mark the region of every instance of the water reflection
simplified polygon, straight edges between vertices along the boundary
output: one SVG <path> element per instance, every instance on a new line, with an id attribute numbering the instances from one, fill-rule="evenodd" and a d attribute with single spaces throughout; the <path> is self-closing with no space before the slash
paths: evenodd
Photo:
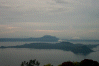
<path id="1" fill-rule="evenodd" d="M 65 61 L 78 61 L 78 62 L 84 59 L 91 59 L 95 60 L 99 62 L 99 58 L 98 60 L 99 56 L 99 52 L 98 49 L 99 51 L 99 46 L 98 46 L 95 48 L 92 49 L 96 52 L 93 52 L 87 55 L 75 54 L 74 53 L 70 51 L 66 51 L 57 49 L 35 49 L 31 48 L 33 49 L 27 48 L 12 48 L 0 49 L 0 66 L 9 66 L 7 65 L 12 66 L 20 66 L 21 62 L 25 60 L 25 61 L 29 61 L 31 59 L 36 59 L 41 63 L 40 66 L 42 66 L 46 64 L 50 63 L 55 66 L 58 66 L 56 65 L 60 64 Z M 22 45 L 26 43 L 28 43 L 28 42 L 22 42 L 24 43 L 20 42 L 4 42 L 2 43 L 1 41 L 0 46 L 11 46 Z M 29 42 L 29 44 L 30 43 L 32 42 Z"/>
<path id="2" fill-rule="evenodd" d="M 60 64 L 65 61 L 78 61 L 78 62 L 84 59 L 89 58 L 87 59 L 92 59 L 98 61 L 99 61 L 99 59 L 96 58 L 99 58 L 99 52 L 94 52 L 86 56 L 82 55 L 77 55 L 73 53 L 70 51 L 65 51 L 53 49 L 49 49 L 51 50 L 47 49 L 46 50 L 44 49 L 33 49 L 19 48 L 20 49 L 14 48 L 8 48 L 6 49 L 0 49 L 0 60 L 1 58 L 0 62 L 1 66 L 5 66 L 9 65 L 14 66 L 20 66 L 21 62 L 25 60 L 25 61 L 29 61 L 31 59 L 36 59 L 41 63 L 40 66 L 44 66 L 42 65 L 50 63 L 54 65 L 54 66 L 58 66 L 56 65 Z"/>

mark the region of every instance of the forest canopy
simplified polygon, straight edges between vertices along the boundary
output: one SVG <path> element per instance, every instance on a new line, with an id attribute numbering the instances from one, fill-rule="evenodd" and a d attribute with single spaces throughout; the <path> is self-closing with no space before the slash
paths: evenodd
<path id="1" fill-rule="evenodd" d="M 99 66 L 99 62 L 95 61 L 91 59 L 85 59 L 80 62 L 74 62 L 70 61 L 64 62 L 58 65 L 59 66 Z M 40 62 L 35 59 L 33 60 L 27 61 L 29 62 L 23 61 L 21 64 L 21 66 L 40 66 Z M 49 63 L 50 64 L 46 64 L 43 66 L 53 66 L 53 65 Z"/>

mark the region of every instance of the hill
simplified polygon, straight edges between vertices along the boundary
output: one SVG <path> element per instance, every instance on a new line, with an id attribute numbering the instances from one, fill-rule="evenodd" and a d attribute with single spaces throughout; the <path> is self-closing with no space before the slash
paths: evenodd
<path id="1" fill-rule="evenodd" d="M 45 35 L 45 36 L 37 38 L 0 38 L 0 42 L 11 42 L 22 41 L 26 42 L 29 41 L 33 41 L 46 42 L 56 42 L 60 39 L 55 37 L 56 36 Z"/>

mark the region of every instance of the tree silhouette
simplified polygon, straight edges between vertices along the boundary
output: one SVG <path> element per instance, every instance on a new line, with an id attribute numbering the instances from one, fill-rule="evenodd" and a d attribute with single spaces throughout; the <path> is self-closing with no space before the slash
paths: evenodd
<path id="1" fill-rule="evenodd" d="M 70 61 L 62 63 L 62 66 L 74 66 L 74 64 Z"/>
<path id="2" fill-rule="evenodd" d="M 80 66 L 99 66 L 97 61 L 94 61 L 90 59 L 85 59 L 81 61 Z"/>
<path id="3" fill-rule="evenodd" d="M 36 59 L 32 60 L 28 60 L 30 61 L 28 62 L 25 61 L 21 63 L 21 66 L 39 66 L 40 64 L 40 62 L 36 61 Z"/>
<path id="4" fill-rule="evenodd" d="M 50 64 L 50 63 L 45 65 L 43 66 L 54 66 Z"/>
<path id="5" fill-rule="evenodd" d="M 99 66 L 99 63 L 96 61 L 94 61 L 90 59 L 85 59 L 80 62 L 70 62 L 72 61 L 62 62 L 64 63 L 57 65 L 60 66 Z M 23 61 L 21 64 L 21 66 L 39 66 L 40 65 L 40 61 L 39 63 L 36 59 L 32 60 L 29 60 L 29 62 Z M 43 65 L 46 66 L 53 66 L 53 65 L 49 63 L 50 64 Z"/>

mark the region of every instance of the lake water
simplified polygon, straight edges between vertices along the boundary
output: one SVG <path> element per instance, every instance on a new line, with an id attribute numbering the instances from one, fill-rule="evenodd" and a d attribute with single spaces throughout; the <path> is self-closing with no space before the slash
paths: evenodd
<path id="1" fill-rule="evenodd" d="M 32 59 L 36 59 L 40 62 L 40 66 L 42 66 L 46 64 L 50 63 L 55 66 L 56 66 L 62 63 L 62 62 L 69 61 L 77 61 L 79 62 L 84 59 L 91 59 L 99 62 L 99 46 L 98 46 L 92 50 L 96 51 L 97 52 L 93 52 L 86 56 L 82 55 L 77 55 L 71 52 L 72 51 L 66 51 L 53 49 L 47 50 L 49 49 L 34 49 L 20 48 L 12 48 L 0 49 L 0 66 L 20 66 L 21 62 L 24 61 L 28 61 Z M 34 43 L 32 42 L 0 42 L 0 46 L 11 46 L 20 45 L 28 43 Z M 99 42 L 78 42 L 72 41 L 72 43 L 73 43 L 77 44 L 75 43 L 91 44 L 99 44 Z"/>

